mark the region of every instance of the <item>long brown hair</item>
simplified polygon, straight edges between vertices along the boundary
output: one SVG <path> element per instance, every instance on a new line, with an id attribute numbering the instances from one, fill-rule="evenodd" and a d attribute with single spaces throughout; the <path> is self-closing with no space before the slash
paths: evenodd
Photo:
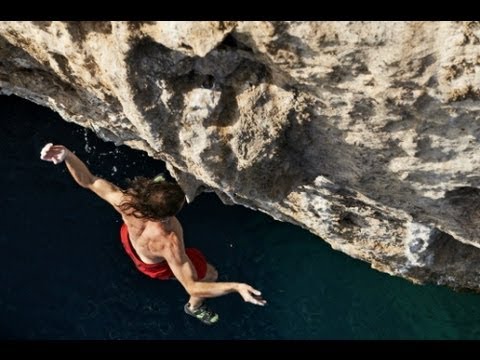
<path id="1" fill-rule="evenodd" d="M 127 195 L 126 200 L 118 206 L 123 211 L 138 218 L 156 221 L 161 220 L 167 217 L 176 215 L 180 211 L 185 199 L 185 195 L 180 186 L 176 183 L 162 180 L 158 181 L 140 176 L 128 181 L 128 189 L 122 190 L 123 194 Z"/>

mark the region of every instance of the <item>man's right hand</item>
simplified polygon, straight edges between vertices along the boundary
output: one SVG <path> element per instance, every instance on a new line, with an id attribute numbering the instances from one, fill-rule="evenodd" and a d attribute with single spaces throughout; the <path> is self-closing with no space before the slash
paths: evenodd
<path id="1" fill-rule="evenodd" d="M 256 305 L 263 306 L 266 304 L 266 300 L 264 300 L 261 296 L 261 292 L 255 289 L 249 285 L 240 283 L 237 290 L 240 295 L 241 295 L 245 302 L 249 302 Z"/>
<path id="2" fill-rule="evenodd" d="M 51 143 L 49 143 L 45 145 L 41 151 L 41 155 L 40 157 L 42 160 L 49 161 L 53 162 L 54 164 L 58 164 L 64 161 L 67 154 L 68 149 L 62 145 L 54 145 Z"/>

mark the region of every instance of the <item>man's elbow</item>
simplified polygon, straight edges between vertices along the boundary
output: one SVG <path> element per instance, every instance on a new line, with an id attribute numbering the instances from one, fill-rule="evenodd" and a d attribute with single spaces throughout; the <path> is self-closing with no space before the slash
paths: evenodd
<path id="1" fill-rule="evenodd" d="M 91 190 L 94 191 L 95 182 L 101 178 L 99 178 L 95 176 L 91 175 L 89 176 L 85 176 L 80 184 L 83 187 Z"/>

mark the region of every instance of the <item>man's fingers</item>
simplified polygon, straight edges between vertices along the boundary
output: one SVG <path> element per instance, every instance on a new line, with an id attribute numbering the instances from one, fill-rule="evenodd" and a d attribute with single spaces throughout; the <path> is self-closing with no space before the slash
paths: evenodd
<path id="1" fill-rule="evenodd" d="M 52 143 L 48 143 L 42 148 L 40 157 L 42 160 L 54 162 L 52 163 L 56 164 L 54 165 L 59 164 L 65 160 L 66 156 L 66 150 L 63 145 L 53 145 Z"/>
<path id="2" fill-rule="evenodd" d="M 47 159 L 48 152 L 50 151 L 53 145 L 52 143 L 48 143 L 43 147 L 41 151 L 41 156 L 39 157 L 43 160 L 49 161 L 48 160 L 50 159 Z"/>
<path id="3" fill-rule="evenodd" d="M 252 293 L 258 296 L 262 295 L 260 294 L 262 293 L 258 290 L 254 289 L 252 289 Z"/>
<path id="4" fill-rule="evenodd" d="M 266 301 L 264 300 L 259 300 L 253 299 L 251 302 L 256 305 L 263 306 L 265 305 Z"/>
<path id="5" fill-rule="evenodd" d="M 260 291 L 253 288 L 254 287 L 249 286 L 248 289 L 250 292 L 256 295 L 261 295 L 261 292 Z"/>
<path id="6" fill-rule="evenodd" d="M 266 300 L 262 299 L 264 298 L 259 297 L 257 298 L 255 298 L 256 303 L 257 305 L 261 305 L 262 306 L 266 304 Z"/>
<path id="7" fill-rule="evenodd" d="M 52 143 L 50 143 L 46 144 L 43 148 L 42 147 L 41 154 L 46 154 L 48 151 L 53 145 Z"/>
<path id="8" fill-rule="evenodd" d="M 245 301 L 256 305 L 263 306 L 267 303 L 266 302 L 261 296 L 261 291 L 255 289 L 249 285 L 245 284 L 244 285 L 244 290 L 240 291 L 241 294 Z"/>
<path id="9" fill-rule="evenodd" d="M 250 296 L 247 301 L 251 303 L 256 305 L 263 306 L 266 304 L 266 300 L 257 295 L 258 296 Z"/>
<path id="10" fill-rule="evenodd" d="M 48 157 L 48 154 L 43 154 L 40 156 L 41 160 L 48 161 L 52 161 L 52 159 Z"/>

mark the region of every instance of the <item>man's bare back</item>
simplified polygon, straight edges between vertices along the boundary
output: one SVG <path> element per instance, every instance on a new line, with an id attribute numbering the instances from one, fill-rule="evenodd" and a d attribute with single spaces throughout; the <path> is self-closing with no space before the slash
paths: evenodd
<path id="1" fill-rule="evenodd" d="M 130 241 L 138 256 L 145 264 L 155 264 L 166 260 L 161 255 L 165 246 L 168 246 L 176 238 L 181 245 L 184 252 L 183 231 L 182 226 L 176 217 L 171 217 L 161 222 L 157 222 L 140 219 L 122 213 L 123 222 L 128 226 Z"/>

